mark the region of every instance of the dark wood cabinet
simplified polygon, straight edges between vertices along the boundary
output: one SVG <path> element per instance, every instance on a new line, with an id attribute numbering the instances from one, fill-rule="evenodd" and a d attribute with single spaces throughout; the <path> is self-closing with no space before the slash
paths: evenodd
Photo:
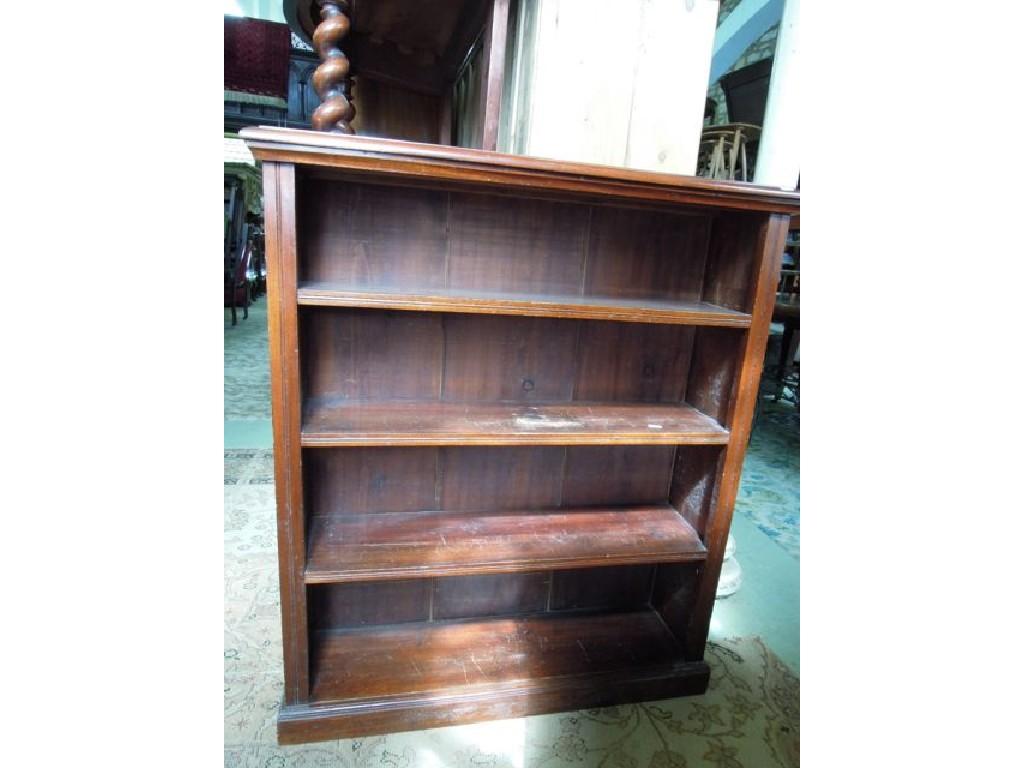
<path id="1" fill-rule="evenodd" d="M 709 682 L 704 647 L 753 410 L 789 216 L 797 211 L 798 195 L 755 186 L 352 136 L 260 127 L 241 132 L 263 165 L 285 689 L 278 727 L 283 744 L 702 693 Z"/>

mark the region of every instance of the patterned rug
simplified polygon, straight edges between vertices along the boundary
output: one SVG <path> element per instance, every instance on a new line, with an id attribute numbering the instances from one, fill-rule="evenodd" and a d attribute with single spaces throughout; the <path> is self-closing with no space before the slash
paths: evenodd
<path id="1" fill-rule="evenodd" d="M 677 768 L 703 766 L 722 768 L 797 767 L 799 743 L 799 682 L 758 638 L 729 639 L 709 644 L 707 656 L 713 674 L 707 696 L 650 703 L 289 747 L 276 746 L 275 719 L 283 691 L 274 505 L 272 452 L 267 450 L 229 450 L 225 454 L 225 765 L 259 768 L 309 767 L 470 768 Z"/>
<path id="2" fill-rule="evenodd" d="M 741 483 L 735 507 L 735 514 L 743 514 L 753 521 L 755 525 L 794 558 L 799 559 L 800 549 L 800 429 L 799 412 L 790 404 L 762 400 L 742 470 Z"/>

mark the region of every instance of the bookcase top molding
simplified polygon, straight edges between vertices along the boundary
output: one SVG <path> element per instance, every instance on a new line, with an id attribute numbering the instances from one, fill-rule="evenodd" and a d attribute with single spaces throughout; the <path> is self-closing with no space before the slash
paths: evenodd
<path id="1" fill-rule="evenodd" d="M 326 167 L 360 175 L 379 176 L 398 181 L 448 181 L 495 189 L 550 192 L 686 205 L 719 209 L 788 214 L 799 213 L 799 193 L 742 182 L 731 182 L 600 165 L 569 162 L 457 147 L 293 129 L 261 126 L 246 128 L 240 132 L 255 157 L 260 160 Z"/>

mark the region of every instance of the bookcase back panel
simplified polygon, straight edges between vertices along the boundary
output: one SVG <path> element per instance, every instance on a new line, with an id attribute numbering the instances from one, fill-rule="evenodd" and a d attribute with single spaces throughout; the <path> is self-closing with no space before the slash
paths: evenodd
<path id="1" fill-rule="evenodd" d="M 317 448 L 304 450 L 303 455 L 306 494 L 305 507 L 308 515 L 353 515 L 416 511 L 436 508 L 439 474 L 438 449 L 432 448 Z"/>
<path id="2" fill-rule="evenodd" d="M 675 446 L 573 446 L 566 450 L 565 478 L 562 489 L 562 501 L 565 506 L 584 506 L 612 504 L 648 504 L 663 503 L 667 497 Z"/>
<path id="3" fill-rule="evenodd" d="M 300 282 L 323 281 L 363 287 L 399 286 L 444 287 L 444 268 L 448 245 L 446 221 L 447 199 L 436 191 L 361 184 L 350 184 L 312 180 L 299 185 L 297 210 L 298 276 Z"/>
<path id="4" fill-rule="evenodd" d="M 547 611 L 552 575 L 551 571 L 530 573 L 486 575 L 433 579 L 433 620 L 439 620 L 521 614 Z"/>
<path id="5" fill-rule="evenodd" d="M 681 402 L 685 397 L 688 371 L 695 327 L 682 325 L 652 325 L 599 321 L 581 322 L 578 361 L 575 376 L 575 399 L 596 401 Z"/>
<path id="6" fill-rule="evenodd" d="M 764 235 L 765 217 L 756 215 L 739 213 L 721 213 L 713 222 L 702 294 L 703 300 L 716 305 L 751 313 L 753 306 L 753 286 L 755 266 L 760 256 L 758 241 Z"/>
<path id="7" fill-rule="evenodd" d="M 355 290 L 449 290 L 561 296 L 596 296 L 641 299 L 698 300 L 703 292 L 712 218 L 706 213 L 678 213 L 639 207 L 615 207 L 439 189 L 395 187 L 313 177 L 300 180 L 298 215 L 298 277 L 301 284 L 328 283 Z"/>
<path id="8" fill-rule="evenodd" d="M 407 623 L 587 610 L 600 611 L 627 611 L 650 606 L 656 566 L 618 566 L 560 571 L 548 571 L 379 582 L 310 585 L 310 616 L 312 630 L 334 630 Z"/>
<path id="9" fill-rule="evenodd" d="M 505 510 L 555 508 L 561 506 L 566 448 L 561 446 L 505 447 L 438 448 L 440 473 L 438 498 L 441 509 L 463 511 Z"/>
<path id="10" fill-rule="evenodd" d="M 414 313 L 341 310 L 319 310 L 304 314 L 299 340 L 303 347 L 303 385 L 309 396 L 326 396 L 349 400 L 399 400 L 436 399 L 441 390 L 442 372 L 439 357 L 443 344 L 443 332 L 439 317 Z"/>
<path id="11" fill-rule="evenodd" d="M 303 387 L 307 397 L 359 401 L 428 400 L 451 402 L 558 402 L 581 401 L 674 403 L 684 401 L 696 328 L 687 325 L 639 324 L 604 321 L 315 307 L 302 312 L 300 334 L 303 351 Z M 723 328 L 723 332 L 738 337 L 743 331 Z"/>
<path id="12" fill-rule="evenodd" d="M 426 621 L 430 619 L 430 600 L 432 585 L 429 579 L 414 580 L 335 584 L 308 587 L 310 624 L 311 630 L 338 629 Z"/>
<path id="13" fill-rule="evenodd" d="M 531 510 L 586 506 L 614 506 L 668 503 L 676 447 L 672 446 L 535 446 L 513 447 L 310 448 L 304 451 L 303 462 L 306 479 L 306 507 L 308 515 L 353 515 L 429 511 L 484 511 Z"/>
<path id="14" fill-rule="evenodd" d="M 451 402 L 468 402 L 567 401 L 572 399 L 575 380 L 575 359 L 579 322 L 554 319 L 464 315 L 438 315 L 443 328 L 444 349 L 439 363 L 445 372 L 441 399 Z"/>
<path id="15" fill-rule="evenodd" d="M 649 565 L 607 568 L 592 568 L 554 572 L 550 606 L 552 611 L 567 610 L 607 610 L 624 611 L 648 605 L 656 566 Z"/>
<path id="16" fill-rule="evenodd" d="M 709 231 L 709 221 L 706 217 L 674 214 L 661 211 L 625 208 L 595 208 L 591 232 L 585 293 L 628 298 L 659 298 L 696 300 L 701 298 Z"/>
<path id="17" fill-rule="evenodd" d="M 590 210 L 585 206 L 530 199 L 507 198 L 459 193 L 450 193 L 450 251 L 447 288 L 525 293 L 580 294 L 583 282 Z"/>

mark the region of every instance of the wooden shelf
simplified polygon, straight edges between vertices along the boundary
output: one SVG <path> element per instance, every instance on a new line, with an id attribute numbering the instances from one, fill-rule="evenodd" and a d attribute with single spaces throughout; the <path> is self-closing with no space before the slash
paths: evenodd
<path id="1" fill-rule="evenodd" d="M 704 561 L 707 552 L 695 530 L 671 506 L 652 506 L 511 511 L 480 513 L 454 512 L 424 512 L 315 517 L 311 520 L 309 554 L 305 574 L 306 583 L 322 583 L 529 571 L 647 563 Z"/>
<path id="2" fill-rule="evenodd" d="M 377 308 L 400 310 L 611 320 L 617 321 L 747 328 L 752 321 L 749 314 L 698 301 L 681 301 L 565 295 L 525 294 L 434 289 L 422 292 L 393 289 L 355 290 L 328 283 L 311 283 L 298 287 L 298 304 L 308 306 L 327 306 Z"/>
<path id="3" fill-rule="evenodd" d="M 312 399 L 306 405 L 301 437 L 302 446 L 482 445 L 601 444 L 727 444 L 730 433 L 713 419 L 687 404 L 629 403 L 568 403 L 546 404 L 506 403 L 451 403 L 428 401 L 373 403 Z"/>
<path id="4" fill-rule="evenodd" d="M 552 614 L 399 625 L 346 631 L 320 631 L 314 637 L 312 700 L 317 703 L 348 700 L 375 699 L 441 691 L 449 696 L 474 687 L 498 688 L 528 680 L 602 674 L 630 669 L 660 666 L 683 660 L 681 646 L 654 611 L 639 611 L 619 614 Z"/>

